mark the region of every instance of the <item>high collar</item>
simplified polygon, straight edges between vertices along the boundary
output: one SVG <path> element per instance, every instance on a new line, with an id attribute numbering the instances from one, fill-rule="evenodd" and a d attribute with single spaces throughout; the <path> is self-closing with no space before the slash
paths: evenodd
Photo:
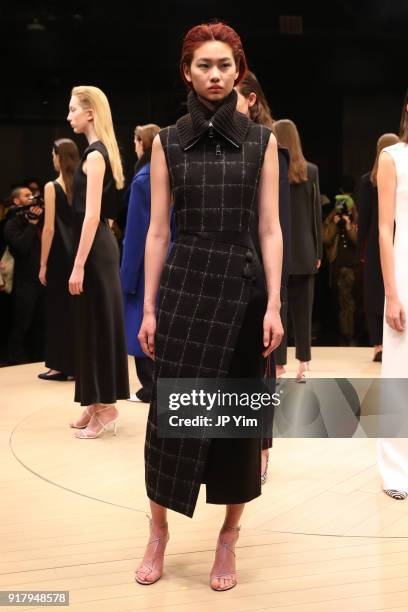
<path id="1" fill-rule="evenodd" d="M 237 92 L 233 89 L 221 105 L 213 112 L 200 101 L 194 91 L 190 91 L 187 102 L 189 114 L 182 117 L 177 121 L 176 126 L 181 146 L 185 150 L 197 142 L 210 128 L 210 123 L 217 132 L 238 148 L 241 146 L 247 133 L 250 121 L 245 115 L 236 111 L 237 97 Z"/>

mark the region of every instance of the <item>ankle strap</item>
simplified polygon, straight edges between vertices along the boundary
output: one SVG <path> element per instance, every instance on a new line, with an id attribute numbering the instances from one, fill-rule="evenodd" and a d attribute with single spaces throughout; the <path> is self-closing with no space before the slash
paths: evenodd
<path id="1" fill-rule="evenodd" d="M 240 525 L 236 527 L 225 527 L 223 526 L 220 531 L 220 534 L 227 532 L 239 532 L 241 529 L 241 525 Z"/>
<path id="2" fill-rule="evenodd" d="M 112 407 L 116 408 L 116 405 L 114 404 L 108 404 L 110 405 L 105 405 L 101 408 L 95 411 L 95 414 L 97 414 L 104 411 L 112 408 Z"/>

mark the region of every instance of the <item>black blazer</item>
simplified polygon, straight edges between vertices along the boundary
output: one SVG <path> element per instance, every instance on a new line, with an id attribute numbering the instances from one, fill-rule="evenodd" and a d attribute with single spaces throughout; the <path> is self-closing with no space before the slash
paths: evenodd
<path id="1" fill-rule="evenodd" d="M 36 225 L 30 224 L 26 218 L 20 215 L 15 215 L 6 222 L 4 233 L 5 242 L 9 247 L 11 253 L 15 259 L 14 276 L 14 283 L 30 281 L 29 282 L 39 283 L 38 275 L 40 263 L 41 244 L 40 231 Z"/>
<path id="2" fill-rule="evenodd" d="M 318 169 L 315 164 L 307 162 L 307 181 L 290 185 L 290 208 L 291 242 L 289 274 L 317 274 L 316 260 L 322 258 L 322 218 Z"/>

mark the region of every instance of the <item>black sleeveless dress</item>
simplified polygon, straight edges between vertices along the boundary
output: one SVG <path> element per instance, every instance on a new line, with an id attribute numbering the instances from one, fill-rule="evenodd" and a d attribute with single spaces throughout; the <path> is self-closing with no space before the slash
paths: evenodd
<path id="1" fill-rule="evenodd" d="M 258 181 L 271 130 L 255 124 L 236 110 L 237 95 L 234 90 L 214 114 L 201 104 L 193 91 L 188 97 L 188 114 L 159 133 L 168 166 L 175 211 L 176 237 L 170 256 L 164 268 L 160 284 L 155 341 L 156 369 L 154 378 L 207 378 L 230 377 L 262 378 L 265 361 L 262 356 L 263 322 L 267 301 L 263 271 L 250 236 L 257 196 Z M 191 517 L 194 511 L 201 483 L 206 482 L 207 502 L 223 504 L 244 503 L 260 495 L 261 439 L 189 439 L 159 438 L 157 425 L 156 384 L 148 418 L 145 447 L 145 477 L 148 497 L 157 503 Z"/>
<path id="2" fill-rule="evenodd" d="M 46 354 L 45 364 L 48 368 L 58 370 L 69 376 L 74 375 L 74 323 L 73 298 L 68 291 L 68 282 L 73 268 L 73 210 L 69 203 L 65 192 L 58 182 L 54 180 L 55 196 L 55 211 L 54 234 L 47 265 L 46 307 L 47 312 L 46 323 Z"/>
<path id="3" fill-rule="evenodd" d="M 106 168 L 104 177 L 100 221 L 85 265 L 83 293 L 74 297 L 76 305 L 75 337 L 76 343 L 75 378 L 75 400 L 83 405 L 98 403 L 110 404 L 129 397 L 128 364 L 125 338 L 122 294 L 119 275 L 119 249 L 115 238 L 108 224 L 108 219 L 116 217 L 120 204 L 106 148 L 100 140 L 89 145 L 84 152 L 74 176 L 73 191 L 74 231 L 74 253 L 77 253 L 85 212 L 87 178 L 81 167 L 91 151 L 99 151 L 104 157 Z"/>

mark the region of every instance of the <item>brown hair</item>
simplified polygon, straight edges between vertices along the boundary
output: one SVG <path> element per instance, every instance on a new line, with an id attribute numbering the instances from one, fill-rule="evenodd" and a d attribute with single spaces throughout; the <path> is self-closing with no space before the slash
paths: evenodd
<path id="1" fill-rule="evenodd" d="M 247 63 L 241 40 L 238 34 L 229 26 L 222 22 L 205 23 L 195 26 L 188 31 L 184 38 L 179 68 L 181 77 L 185 84 L 191 89 L 193 88 L 192 84 L 186 80 L 184 73 L 184 65 L 190 66 L 195 52 L 202 44 L 211 41 L 219 41 L 229 45 L 232 51 L 235 63 L 239 73 L 234 85 L 241 81 L 247 70 Z"/>
<path id="2" fill-rule="evenodd" d="M 264 93 L 256 76 L 253 72 L 247 71 L 237 87 L 240 93 L 247 99 L 251 93 L 255 93 L 256 97 L 256 101 L 249 109 L 250 119 L 256 123 L 261 124 L 273 129 L 274 120 L 273 120 L 269 106 Z"/>
<path id="3" fill-rule="evenodd" d="M 408 143 L 408 113 L 407 109 L 408 99 L 408 91 L 407 89 L 404 99 L 402 110 L 400 125 L 400 132 L 399 134 L 401 142 Z"/>
<path id="4" fill-rule="evenodd" d="M 395 144 L 399 142 L 399 138 L 396 134 L 392 133 L 385 133 L 379 137 L 376 147 L 376 156 L 374 164 L 370 174 L 370 179 L 373 185 L 377 187 L 377 177 L 379 158 L 381 151 L 386 147 Z"/>
<path id="5" fill-rule="evenodd" d="M 53 147 L 54 152 L 59 158 L 60 172 L 61 172 L 64 183 L 68 201 L 70 205 L 72 204 L 73 182 L 73 176 L 80 159 L 77 145 L 71 139 L 59 139 L 54 142 Z"/>
<path id="6" fill-rule="evenodd" d="M 140 125 L 136 126 L 135 131 L 135 135 L 136 139 L 142 143 L 144 152 L 145 152 L 152 148 L 152 144 L 155 137 L 160 131 L 161 128 L 155 124 L 147 124 L 145 125 Z"/>
<path id="7" fill-rule="evenodd" d="M 274 128 L 277 140 L 280 145 L 288 149 L 290 157 L 288 173 L 289 183 L 299 183 L 307 181 L 307 163 L 304 157 L 299 134 L 296 125 L 290 119 L 282 119 L 274 123 Z"/>

